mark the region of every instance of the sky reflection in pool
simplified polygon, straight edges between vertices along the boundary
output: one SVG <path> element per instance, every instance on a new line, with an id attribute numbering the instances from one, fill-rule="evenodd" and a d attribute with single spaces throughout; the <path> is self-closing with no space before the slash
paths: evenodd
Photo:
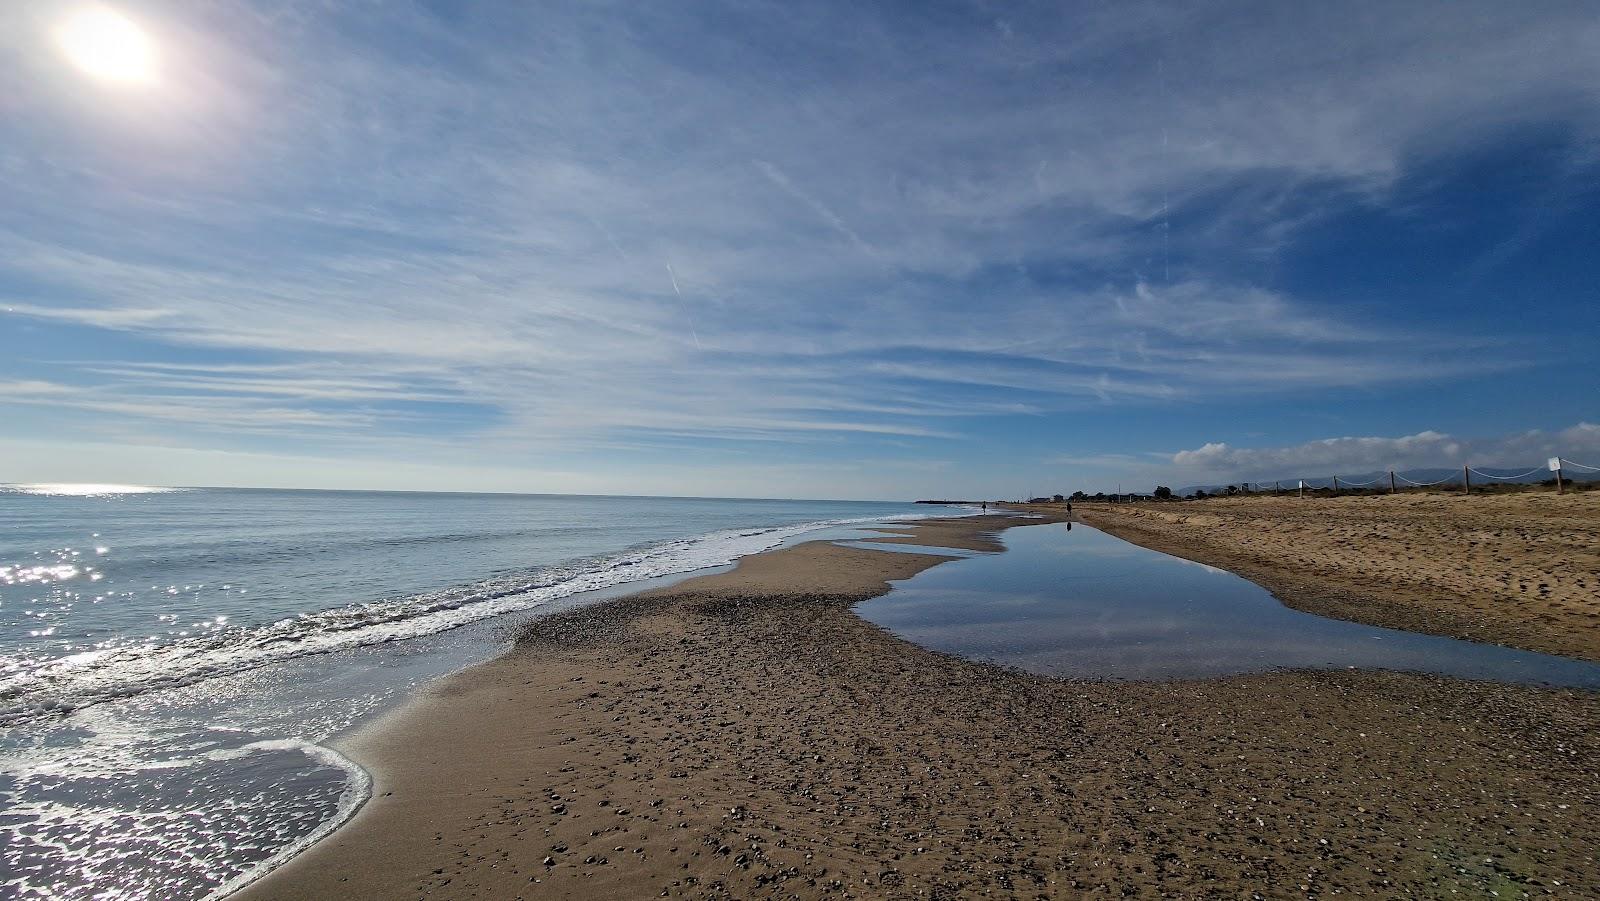
<path id="1" fill-rule="evenodd" d="M 1070 530 L 1061 524 L 1012 528 L 1004 534 L 1007 552 L 948 562 L 900 583 L 887 595 L 858 605 L 860 615 L 919 645 L 1054 676 L 1105 679 L 1170 679 L 1300 668 L 1366 668 L 1429 672 L 1468 678 L 1600 688 L 1600 664 L 1329 619 L 1286 608 L 1264 589 L 1232 573 L 1139 547 L 1078 523 Z"/>

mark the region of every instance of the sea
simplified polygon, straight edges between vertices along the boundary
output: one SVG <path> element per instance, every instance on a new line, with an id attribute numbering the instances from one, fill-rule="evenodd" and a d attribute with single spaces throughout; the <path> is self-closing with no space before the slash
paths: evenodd
<path id="1" fill-rule="evenodd" d="M 529 618 L 729 565 L 745 555 L 812 538 L 858 539 L 884 521 L 963 511 L 899 503 L 827 501 L 149 487 L 122 485 L 0 485 L 0 897 L 24 899 L 193 899 L 222 897 L 331 831 L 366 799 L 368 776 L 337 750 L 339 738 L 397 704 L 422 683 L 492 656 L 507 647 L 514 627 Z"/>

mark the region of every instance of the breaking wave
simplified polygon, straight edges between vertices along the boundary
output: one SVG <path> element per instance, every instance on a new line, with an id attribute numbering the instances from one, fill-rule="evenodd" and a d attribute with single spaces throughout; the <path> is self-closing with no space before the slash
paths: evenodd
<path id="1" fill-rule="evenodd" d="M 881 517 L 859 517 L 772 527 L 721 531 L 690 538 L 669 540 L 437 591 L 302 614 L 263 625 L 228 628 L 163 643 L 132 644 L 59 657 L 14 658 L 0 675 L 0 725 L 11 726 L 35 717 L 69 712 L 92 704 L 238 672 L 289 659 L 430 635 L 501 614 L 533 609 L 565 597 L 647 579 L 727 564 L 747 555 L 773 548 L 791 537 L 823 528 L 881 521 Z"/>

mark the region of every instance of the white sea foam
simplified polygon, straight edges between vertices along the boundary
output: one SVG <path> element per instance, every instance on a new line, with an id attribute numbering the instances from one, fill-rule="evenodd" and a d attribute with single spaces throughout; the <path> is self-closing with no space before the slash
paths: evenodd
<path id="1" fill-rule="evenodd" d="M 881 517 L 830 520 L 777 527 L 721 531 L 696 537 L 660 542 L 625 551 L 430 593 L 303 614 L 265 625 L 222 629 L 169 642 L 114 647 L 88 654 L 24 662 L 0 676 L 0 725 L 12 725 L 38 716 L 69 712 L 91 704 L 234 673 L 293 658 L 424 636 L 503 614 L 532 609 L 569 596 L 651 578 L 722 565 L 774 547 L 795 536 L 818 529 L 881 521 Z M 929 513 L 893 517 L 911 519 L 943 514 Z"/>
<path id="2" fill-rule="evenodd" d="M 322 745 L 300 739 L 260 739 L 248 730 L 127 716 L 99 706 L 63 726 L 11 747 L 3 760 L 11 782 L 0 859 L 0 896 L 45 899 L 220 897 L 272 869 L 341 825 L 370 795 L 370 776 L 353 761 Z"/>
<path id="3" fill-rule="evenodd" d="M 293 747 L 327 764 L 343 768 L 347 774 L 345 786 L 338 799 L 336 812 L 310 832 L 280 849 L 269 858 L 237 874 L 221 883 L 205 896 L 205 901 L 224 898 L 265 875 L 328 835 L 347 821 L 371 796 L 371 778 L 367 771 L 350 759 L 325 746 L 287 741 L 268 742 L 264 740 L 245 747 L 251 750 L 286 749 Z"/>

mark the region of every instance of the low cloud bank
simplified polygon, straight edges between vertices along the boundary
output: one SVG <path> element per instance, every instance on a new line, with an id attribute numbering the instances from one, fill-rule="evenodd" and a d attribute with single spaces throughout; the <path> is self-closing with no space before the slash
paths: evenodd
<path id="1" fill-rule="evenodd" d="M 1172 463 L 1195 478 L 1214 476 L 1227 479 L 1305 478 L 1335 474 L 1451 467 L 1468 464 L 1481 468 L 1529 468 L 1542 465 L 1549 456 L 1560 456 L 1594 464 L 1600 457 L 1600 425 L 1583 422 L 1555 432 L 1536 430 L 1491 437 L 1465 438 L 1430 430 L 1399 437 L 1333 437 L 1291 446 L 1249 449 L 1216 442 L 1173 454 Z"/>

